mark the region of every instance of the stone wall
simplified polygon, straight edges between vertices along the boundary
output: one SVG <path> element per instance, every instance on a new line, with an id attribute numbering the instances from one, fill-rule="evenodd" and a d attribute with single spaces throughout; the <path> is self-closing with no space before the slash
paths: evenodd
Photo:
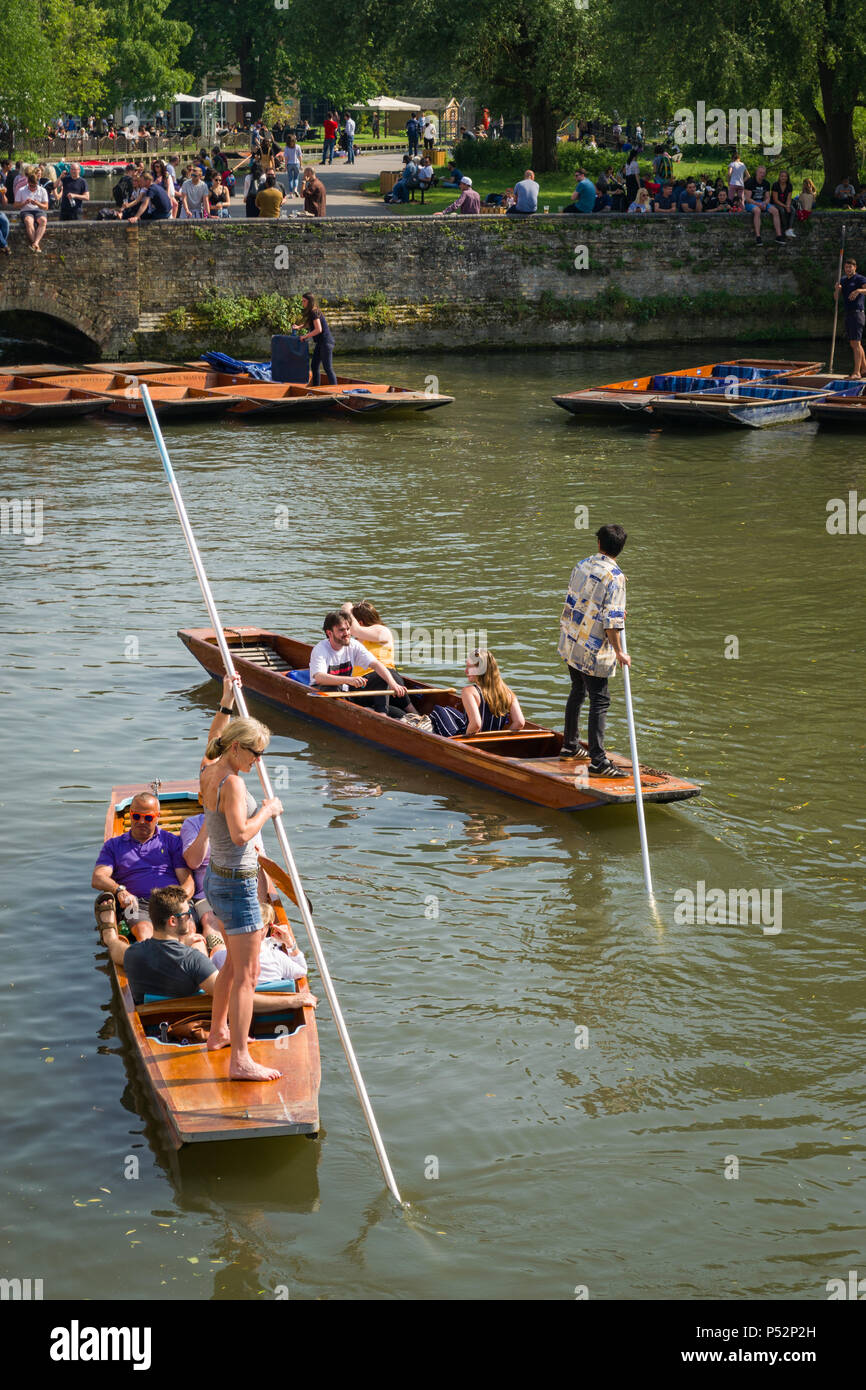
<path id="1" fill-rule="evenodd" d="M 538 216 L 528 221 L 498 217 L 219 221 L 138 227 L 94 223 L 50 225 L 39 257 L 28 250 L 21 231 L 12 231 L 13 257 L 0 265 L 0 332 L 10 333 L 19 315 L 47 314 L 74 330 L 103 355 L 188 355 L 210 346 L 243 353 L 266 352 L 271 328 L 266 322 L 238 335 L 216 333 L 200 306 L 210 296 L 295 295 L 312 288 L 325 303 L 343 349 L 428 350 L 432 347 L 620 345 L 625 341 L 670 342 L 828 335 L 841 219 L 817 213 L 783 246 L 776 246 L 767 226 L 763 248 L 756 248 L 744 219 L 717 215 L 663 218 Z M 856 253 L 865 231 L 856 223 L 848 241 Z"/>

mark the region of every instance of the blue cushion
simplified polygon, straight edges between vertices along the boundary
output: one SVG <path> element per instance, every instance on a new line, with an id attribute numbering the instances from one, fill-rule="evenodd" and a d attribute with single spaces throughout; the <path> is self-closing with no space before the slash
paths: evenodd
<path id="1" fill-rule="evenodd" d="M 292 670 L 286 673 L 289 678 L 307 686 L 311 685 L 310 673 L 308 667 L 296 670 Z"/>
<path id="2" fill-rule="evenodd" d="M 297 992 L 295 982 L 291 980 L 281 980 L 256 985 L 256 992 L 275 992 L 290 993 Z M 172 1001 L 180 996 L 172 996 L 149 994 L 145 994 L 144 1003 Z M 204 991 L 200 989 L 195 993 L 204 995 Z"/>

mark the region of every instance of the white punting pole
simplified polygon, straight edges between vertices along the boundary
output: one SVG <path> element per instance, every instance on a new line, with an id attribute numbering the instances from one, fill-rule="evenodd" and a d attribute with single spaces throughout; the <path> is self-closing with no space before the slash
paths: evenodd
<path id="1" fill-rule="evenodd" d="M 653 899 L 653 890 L 646 829 L 644 811 L 644 806 L 640 775 L 630 680 L 630 673 L 628 665 L 622 665 L 623 672 L 633 777 L 636 794 L 636 802 L 641 844 L 641 849 L 644 877 L 648 894 Z M 621 644 L 623 652 L 627 653 L 625 633 L 624 629 L 621 633 Z"/>
<path id="2" fill-rule="evenodd" d="M 386 1184 L 397 1202 L 402 1206 L 402 1201 L 343 1016 L 281 817 L 275 817 L 272 822 L 281 848 L 325 991 Z M 162 461 L 182 528 L 227 673 L 232 678 L 236 673 L 215 602 L 162 434 L 147 387 L 141 383 L 141 394 L 147 415 Z M 256 764 L 265 795 L 271 798 L 274 794 L 264 758 L 260 758 Z M 236 686 L 236 699 L 239 712 L 245 718 L 249 714 L 242 688 Z"/>

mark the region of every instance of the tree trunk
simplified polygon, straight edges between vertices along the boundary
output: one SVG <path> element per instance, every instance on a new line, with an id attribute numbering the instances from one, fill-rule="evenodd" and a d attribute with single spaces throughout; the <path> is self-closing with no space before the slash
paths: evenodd
<path id="1" fill-rule="evenodd" d="M 819 61 L 818 68 L 824 114 L 823 120 L 816 111 L 809 119 L 809 123 L 818 140 L 822 155 L 824 170 L 824 182 L 819 194 L 821 198 L 832 198 L 836 187 L 848 175 L 857 186 L 858 180 L 858 168 L 855 148 L 853 126 L 854 108 L 844 101 L 834 102 L 835 72 Z"/>
<path id="2" fill-rule="evenodd" d="M 262 102 L 258 91 L 257 64 L 253 55 L 252 34 L 244 33 L 239 36 L 238 49 L 238 62 L 241 93 L 254 99 L 249 103 L 244 105 L 246 110 L 252 108 L 257 117 L 261 115 L 261 108 Z M 243 117 L 237 117 L 242 122 Z"/>
<path id="3" fill-rule="evenodd" d="M 533 169 L 536 174 L 551 172 L 556 169 L 556 141 L 557 125 L 556 114 L 552 109 L 546 96 L 538 96 L 529 106 L 529 112 L 532 129 L 532 152 L 531 157 Z"/>

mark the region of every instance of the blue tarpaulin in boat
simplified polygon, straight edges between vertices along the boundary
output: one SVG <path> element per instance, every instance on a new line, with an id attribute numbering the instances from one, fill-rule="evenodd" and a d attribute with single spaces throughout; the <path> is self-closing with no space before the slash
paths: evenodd
<path id="1" fill-rule="evenodd" d="M 851 381 L 843 379 L 830 384 L 830 389 L 836 396 L 857 397 L 861 396 L 866 388 L 866 382 L 860 381 Z"/>
<path id="2" fill-rule="evenodd" d="M 690 376 L 666 375 L 659 375 L 652 378 L 650 384 L 650 389 L 655 391 L 685 393 L 712 390 L 723 392 L 726 384 L 724 379 Z"/>
<path id="3" fill-rule="evenodd" d="M 775 368 L 760 368 L 734 363 L 718 363 L 713 366 L 711 374 L 715 377 L 735 377 L 741 380 L 759 380 L 768 379 L 783 374 L 783 369 Z"/>
<path id="4" fill-rule="evenodd" d="M 786 385 L 782 386 L 763 386 L 741 385 L 737 384 L 736 391 L 730 390 L 729 399 L 733 405 L 739 400 L 755 400 L 796 401 L 805 396 L 814 396 L 816 392 L 803 388 L 797 389 Z M 726 394 L 716 385 L 705 386 L 702 394 Z"/>
<path id="5" fill-rule="evenodd" d="M 225 354 L 214 352 L 202 354 L 204 360 L 218 371 L 235 374 L 246 373 L 254 380 L 271 382 L 272 378 L 271 362 L 251 362 L 235 359 Z"/>

